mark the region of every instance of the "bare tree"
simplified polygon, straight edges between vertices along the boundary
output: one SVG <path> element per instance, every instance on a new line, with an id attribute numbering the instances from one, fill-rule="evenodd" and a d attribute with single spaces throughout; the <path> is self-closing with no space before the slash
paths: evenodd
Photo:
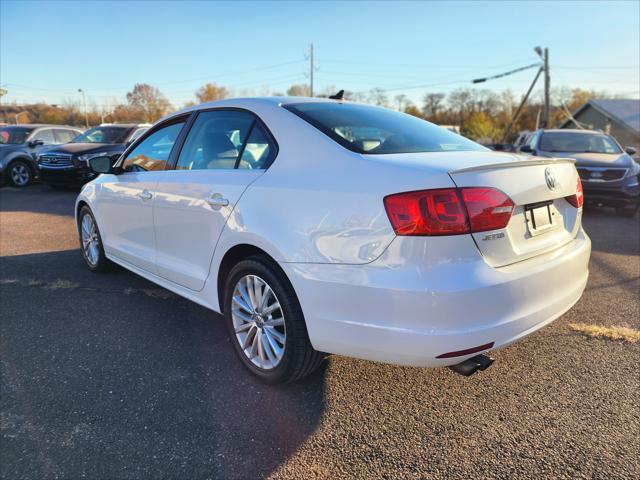
<path id="1" fill-rule="evenodd" d="M 369 103 L 380 106 L 388 106 L 388 98 L 384 90 L 380 88 L 374 88 L 370 90 L 368 98 Z"/>
<path id="2" fill-rule="evenodd" d="M 397 103 L 397 107 L 398 111 L 403 111 L 404 107 L 407 103 L 407 98 L 405 94 L 399 94 L 394 97 L 395 102 Z"/>
<path id="3" fill-rule="evenodd" d="M 309 85 L 305 84 L 295 84 L 297 85 L 292 85 L 288 88 L 286 92 L 288 96 L 310 96 L 310 89 Z"/>
<path id="4" fill-rule="evenodd" d="M 443 107 L 443 101 L 446 95 L 442 93 L 430 93 L 425 95 L 424 100 L 423 113 L 426 117 L 431 118 L 436 117 Z"/>

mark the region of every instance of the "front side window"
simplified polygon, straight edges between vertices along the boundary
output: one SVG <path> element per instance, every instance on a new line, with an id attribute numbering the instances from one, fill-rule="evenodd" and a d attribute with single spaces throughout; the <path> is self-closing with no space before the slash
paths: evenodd
<path id="1" fill-rule="evenodd" d="M 131 128 L 127 127 L 118 127 L 114 126 L 102 127 L 98 126 L 88 130 L 82 134 L 73 139 L 72 143 L 85 143 L 108 144 L 116 144 L 125 143 L 127 138 L 131 131 Z"/>
<path id="2" fill-rule="evenodd" d="M 138 138 L 148 130 L 148 128 L 144 127 L 145 128 L 140 128 L 134 131 L 132 135 L 130 137 L 128 141 L 128 142 L 132 143 L 134 141 Z"/>
<path id="3" fill-rule="evenodd" d="M 304 103 L 284 105 L 286 109 L 297 115 L 348 149 L 363 154 L 382 154 L 455 151 L 488 151 L 485 147 L 445 129 L 410 115 L 378 107 L 347 103 L 327 102 L 325 103 Z"/>
<path id="4" fill-rule="evenodd" d="M 39 140 L 43 141 L 44 144 L 52 144 L 56 143 L 54 138 L 53 131 L 52 129 L 46 129 L 36 132 L 35 134 L 31 140 Z"/>
<path id="5" fill-rule="evenodd" d="M 172 149 L 184 124 L 184 122 L 175 123 L 159 129 L 146 138 L 129 153 L 122 163 L 122 169 L 126 172 L 135 172 L 164 170 Z"/>
<path id="6" fill-rule="evenodd" d="M 540 142 L 540 150 L 551 152 L 574 153 L 589 153 L 620 154 L 621 150 L 615 141 L 610 137 L 604 134 L 572 132 L 547 132 L 542 135 Z"/>
<path id="7" fill-rule="evenodd" d="M 241 111 L 217 110 L 201 112 L 197 117 L 189 132 L 176 165 L 176 169 L 183 170 L 234 169 L 255 119 L 250 113 Z M 243 154 L 240 164 L 247 162 Z M 248 163 L 241 168 L 253 168 Z"/>

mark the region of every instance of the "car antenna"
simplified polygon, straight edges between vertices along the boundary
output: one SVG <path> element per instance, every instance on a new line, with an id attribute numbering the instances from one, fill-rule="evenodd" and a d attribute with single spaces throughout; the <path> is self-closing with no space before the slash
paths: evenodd
<path id="1" fill-rule="evenodd" d="M 344 89 L 342 89 L 335 94 L 331 96 L 329 96 L 329 99 L 339 100 L 343 100 L 344 92 L 345 92 Z"/>

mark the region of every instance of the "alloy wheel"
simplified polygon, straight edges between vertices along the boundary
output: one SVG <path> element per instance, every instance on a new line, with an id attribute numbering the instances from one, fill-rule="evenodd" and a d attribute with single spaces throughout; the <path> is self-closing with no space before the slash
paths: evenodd
<path id="1" fill-rule="evenodd" d="M 31 176 L 27 166 L 22 163 L 18 163 L 13 165 L 11 169 L 11 178 L 14 185 L 22 187 L 28 184 Z"/>
<path id="2" fill-rule="evenodd" d="M 281 306 L 272 288 L 261 278 L 255 275 L 246 275 L 239 279 L 235 286 L 232 297 L 232 308 L 231 315 L 236 339 L 239 343 L 244 354 L 255 366 L 267 370 L 275 369 L 280 363 L 284 355 L 286 342 L 286 330 L 284 316 Z"/>
<path id="3" fill-rule="evenodd" d="M 83 216 L 81 223 L 81 229 L 82 245 L 85 257 L 92 267 L 94 267 L 98 264 L 100 248 L 100 242 L 94 219 L 89 213 L 88 213 Z"/>

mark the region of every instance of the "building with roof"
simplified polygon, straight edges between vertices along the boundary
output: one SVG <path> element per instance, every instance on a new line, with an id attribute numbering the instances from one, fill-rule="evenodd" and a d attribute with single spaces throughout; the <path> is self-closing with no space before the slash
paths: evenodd
<path id="1" fill-rule="evenodd" d="M 563 129 L 585 128 L 590 129 L 600 129 L 614 136 L 622 146 L 634 146 L 640 153 L 640 99 L 591 99 L 573 113 L 572 117 L 559 126 Z"/>

